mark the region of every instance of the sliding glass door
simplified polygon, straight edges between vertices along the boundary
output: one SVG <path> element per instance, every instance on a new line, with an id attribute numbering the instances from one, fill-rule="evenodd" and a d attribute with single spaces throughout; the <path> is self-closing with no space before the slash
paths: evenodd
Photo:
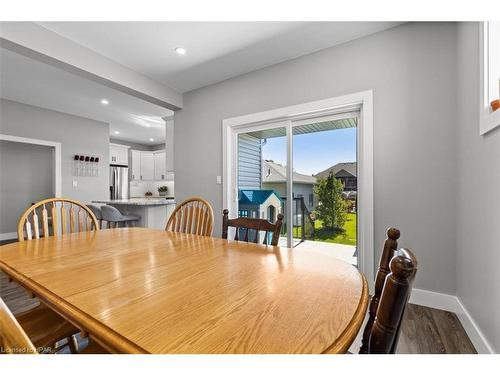
<path id="1" fill-rule="evenodd" d="M 342 259 L 357 266 L 357 213 L 356 209 L 357 187 L 357 117 L 353 117 L 324 119 L 309 119 L 292 123 L 293 163 L 292 186 L 292 196 L 293 246 L 299 246 L 305 250 L 325 253 Z"/>
<path id="2" fill-rule="evenodd" d="M 357 165 L 356 154 L 358 112 L 345 112 L 336 115 L 309 117 L 305 116 L 273 123 L 246 126 L 236 130 L 235 147 L 235 180 L 236 186 L 234 200 L 237 206 L 237 215 L 243 217 L 262 218 L 274 223 L 279 212 L 285 217 L 280 239 L 280 246 L 305 248 L 337 255 L 356 265 L 357 225 Z"/>

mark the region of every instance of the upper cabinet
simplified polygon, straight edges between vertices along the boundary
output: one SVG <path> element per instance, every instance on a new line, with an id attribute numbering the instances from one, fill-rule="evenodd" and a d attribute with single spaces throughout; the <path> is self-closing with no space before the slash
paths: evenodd
<path id="1" fill-rule="evenodd" d="M 173 174 L 167 170 L 167 153 L 165 150 L 153 151 L 145 151 L 131 150 L 131 168 L 130 179 L 138 181 L 142 180 L 145 181 L 153 181 L 172 180 Z"/>
<path id="2" fill-rule="evenodd" d="M 126 146 L 115 144 L 110 143 L 110 147 L 109 152 L 110 150 L 109 163 L 112 164 L 117 165 L 128 166 L 128 154 L 129 146 Z"/>
<path id="3" fill-rule="evenodd" d="M 173 117 L 166 121 L 166 172 L 173 176 L 174 170 L 174 121 Z"/>
<path id="4" fill-rule="evenodd" d="M 142 151 L 140 155 L 140 179 L 143 180 L 153 180 L 154 178 L 154 156 L 153 152 Z"/>
<path id="5" fill-rule="evenodd" d="M 140 180 L 141 178 L 141 165 L 140 167 L 141 159 L 141 152 L 136 150 L 131 150 L 131 164 L 132 162 L 131 171 L 131 180 Z"/>
<path id="6" fill-rule="evenodd" d="M 166 152 L 164 151 L 156 151 L 158 152 L 154 152 L 154 179 L 157 180 L 165 180 L 166 176 Z"/>

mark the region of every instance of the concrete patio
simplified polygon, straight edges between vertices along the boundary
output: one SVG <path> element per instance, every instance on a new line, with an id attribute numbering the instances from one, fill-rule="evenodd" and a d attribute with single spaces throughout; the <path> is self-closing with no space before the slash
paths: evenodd
<path id="1" fill-rule="evenodd" d="M 356 250 L 356 246 L 332 243 L 308 240 L 302 241 L 294 239 L 293 247 L 305 251 L 316 252 L 341 259 L 353 265 L 357 265 L 357 258 L 358 257 L 354 256 Z M 286 237 L 280 237 L 279 246 L 283 247 L 287 247 L 287 242 Z"/>

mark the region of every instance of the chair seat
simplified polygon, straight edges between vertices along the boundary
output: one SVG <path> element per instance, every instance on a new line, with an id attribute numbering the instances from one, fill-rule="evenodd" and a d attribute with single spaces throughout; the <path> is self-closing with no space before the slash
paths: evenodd
<path id="1" fill-rule="evenodd" d="M 57 342 L 63 339 L 71 336 L 79 332 L 79 329 L 74 326 L 59 315 L 43 304 L 38 305 L 40 306 L 14 316 L 33 343 L 36 348 L 48 348 L 53 349 L 53 345 Z"/>
<path id="2" fill-rule="evenodd" d="M 101 207 L 102 217 L 104 221 L 116 223 L 118 222 L 135 221 L 140 220 L 140 216 L 132 215 L 125 215 L 120 212 L 117 208 L 109 205 L 104 205 L 102 206 Z"/>

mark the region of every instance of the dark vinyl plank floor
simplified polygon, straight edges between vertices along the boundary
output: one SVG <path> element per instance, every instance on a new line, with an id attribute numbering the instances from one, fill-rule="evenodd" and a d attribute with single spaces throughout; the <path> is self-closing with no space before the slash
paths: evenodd
<path id="1" fill-rule="evenodd" d="M 476 353 L 476 350 L 468 337 L 457 316 L 453 313 L 445 311 L 417 305 L 409 304 L 407 308 L 399 340 L 398 353 L 415 354 L 467 354 Z M 0 296 L 10 308 L 14 314 L 16 314 L 34 307 L 39 303 L 37 299 L 30 296 L 25 289 L 14 282 L 9 282 L 7 276 L 0 271 Z M 82 346 L 86 345 L 86 340 L 80 338 L 79 342 Z"/>

